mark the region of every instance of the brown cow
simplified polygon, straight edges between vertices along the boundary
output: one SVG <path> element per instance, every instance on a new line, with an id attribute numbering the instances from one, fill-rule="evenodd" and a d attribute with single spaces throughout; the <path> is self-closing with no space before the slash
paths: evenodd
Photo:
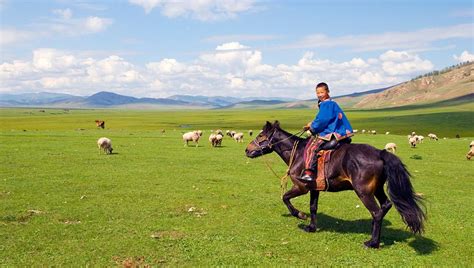
<path id="1" fill-rule="evenodd" d="M 96 126 L 101 128 L 104 129 L 105 127 L 105 121 L 99 120 L 95 120 Z"/>

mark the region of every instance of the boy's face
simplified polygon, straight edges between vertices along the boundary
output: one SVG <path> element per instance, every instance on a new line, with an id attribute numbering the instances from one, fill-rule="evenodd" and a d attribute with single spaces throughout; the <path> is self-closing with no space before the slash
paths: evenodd
<path id="1" fill-rule="evenodd" d="M 319 100 L 322 101 L 323 101 L 329 98 L 329 92 L 323 87 L 317 87 L 316 90 L 316 94 Z"/>

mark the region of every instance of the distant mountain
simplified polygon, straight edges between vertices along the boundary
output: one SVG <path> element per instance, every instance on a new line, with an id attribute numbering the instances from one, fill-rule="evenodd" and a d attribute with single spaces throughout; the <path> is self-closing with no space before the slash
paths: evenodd
<path id="1" fill-rule="evenodd" d="M 398 107 L 410 105 L 422 105 L 444 101 L 457 98 L 462 99 L 470 94 L 474 93 L 474 77 L 473 73 L 474 67 L 474 61 L 455 68 L 450 68 L 444 72 L 433 72 L 433 75 L 427 75 L 395 86 L 378 93 L 368 95 L 359 99 L 353 104 L 352 108 L 365 109 L 383 108 L 394 107 Z"/>
<path id="2" fill-rule="evenodd" d="M 57 93 L 42 92 L 38 93 L 34 93 L 14 94 L 0 94 L 0 106 L 22 106 L 41 105 L 58 103 L 63 102 L 74 102 L 83 100 L 85 98 L 81 97 L 67 94 Z"/>

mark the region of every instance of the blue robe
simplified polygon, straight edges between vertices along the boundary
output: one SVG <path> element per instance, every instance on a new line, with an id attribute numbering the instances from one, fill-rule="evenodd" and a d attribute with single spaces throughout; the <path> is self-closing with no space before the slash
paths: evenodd
<path id="1" fill-rule="evenodd" d="M 325 140 L 331 140 L 333 135 L 338 141 L 353 135 L 353 130 L 347 118 L 342 110 L 336 102 L 331 99 L 324 100 L 320 104 L 320 109 L 316 117 L 313 121 L 310 126 L 310 131 L 314 134 L 319 134 L 319 138 Z"/>

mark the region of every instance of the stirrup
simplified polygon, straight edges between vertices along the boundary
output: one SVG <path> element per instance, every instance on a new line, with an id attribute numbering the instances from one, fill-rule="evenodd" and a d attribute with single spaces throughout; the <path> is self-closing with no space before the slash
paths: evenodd
<path id="1" fill-rule="evenodd" d="M 307 174 L 304 175 L 300 177 L 298 177 L 298 181 L 299 179 L 300 181 L 308 183 L 309 182 L 314 182 L 315 180 L 314 178 Z"/>

